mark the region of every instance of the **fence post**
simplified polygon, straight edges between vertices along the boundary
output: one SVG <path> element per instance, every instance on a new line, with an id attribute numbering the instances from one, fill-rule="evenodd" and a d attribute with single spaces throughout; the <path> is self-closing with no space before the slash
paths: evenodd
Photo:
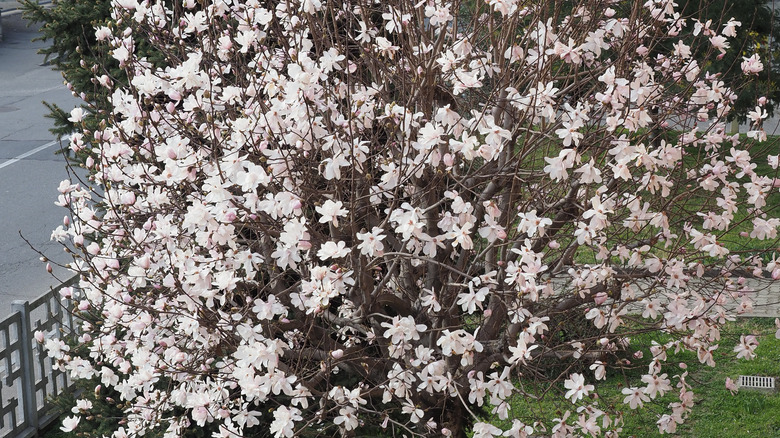
<path id="1" fill-rule="evenodd" d="M 20 351 L 20 368 L 22 372 L 21 386 L 22 390 L 22 405 L 25 424 L 35 430 L 38 430 L 38 414 L 35 385 L 35 370 L 32 347 L 32 331 L 30 317 L 29 302 L 22 300 L 15 300 L 12 304 L 12 310 L 21 314 L 21 325 L 19 333 Z"/>

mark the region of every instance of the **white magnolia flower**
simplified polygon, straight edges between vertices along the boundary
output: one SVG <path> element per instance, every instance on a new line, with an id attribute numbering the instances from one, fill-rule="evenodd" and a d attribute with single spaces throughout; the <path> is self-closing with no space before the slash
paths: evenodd
<path id="1" fill-rule="evenodd" d="M 346 216 L 349 212 L 348 210 L 343 208 L 343 203 L 339 201 L 326 200 L 321 207 L 320 205 L 314 208 L 321 216 L 318 223 L 326 223 L 331 222 L 335 227 L 339 227 L 338 217 Z"/>
<path id="2" fill-rule="evenodd" d="M 329 241 L 324 244 L 320 248 L 317 253 L 318 257 L 322 260 L 326 260 L 332 258 L 336 259 L 344 257 L 350 253 L 350 249 L 346 247 L 346 243 L 342 241 L 336 242 Z"/>
<path id="3" fill-rule="evenodd" d="M 62 422 L 61 430 L 66 433 L 72 432 L 76 428 L 80 421 L 80 416 L 70 416 L 65 418 Z"/>
<path id="4" fill-rule="evenodd" d="M 565 380 L 564 384 L 565 388 L 569 390 L 565 395 L 565 398 L 570 399 L 574 403 L 581 399 L 595 389 L 593 385 L 585 384 L 585 380 L 583 375 L 578 373 L 572 373 L 570 378 Z"/>

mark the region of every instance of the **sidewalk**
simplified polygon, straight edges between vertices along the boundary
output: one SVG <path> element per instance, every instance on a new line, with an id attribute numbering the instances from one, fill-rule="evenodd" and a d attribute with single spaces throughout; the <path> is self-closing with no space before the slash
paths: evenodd
<path id="1" fill-rule="evenodd" d="M 769 278 L 751 278 L 745 280 L 742 286 L 742 291 L 729 293 L 725 291 L 719 291 L 717 285 L 707 293 L 703 293 L 704 296 L 710 296 L 715 292 L 720 292 L 723 299 L 723 306 L 735 316 L 745 318 L 757 317 L 768 318 L 780 318 L 780 282 Z M 670 297 L 679 292 L 691 308 L 696 306 L 698 302 L 684 291 L 668 290 L 656 296 L 664 305 Z M 628 313 L 641 313 L 645 308 L 642 303 L 634 302 L 627 307 Z M 698 291 L 697 280 L 693 279 L 688 283 L 691 292 Z M 702 280 L 701 287 L 706 288 L 706 280 Z M 743 298 L 746 298 L 746 307 L 742 307 Z"/>
<path id="2" fill-rule="evenodd" d="M 765 279 L 759 280 L 751 279 L 746 282 L 745 286 L 752 290 L 749 292 L 744 292 L 744 295 L 751 299 L 753 303 L 753 308 L 738 316 L 743 317 L 765 317 L 776 318 L 780 317 L 780 281 L 774 281 L 770 279 Z M 736 307 L 736 303 L 733 303 L 734 307 Z"/>

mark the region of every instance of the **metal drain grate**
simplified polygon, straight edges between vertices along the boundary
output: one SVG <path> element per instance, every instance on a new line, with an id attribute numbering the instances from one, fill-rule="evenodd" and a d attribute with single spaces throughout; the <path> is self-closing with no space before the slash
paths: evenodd
<path id="1" fill-rule="evenodd" d="M 738 383 L 739 388 L 743 389 L 754 390 L 775 391 L 775 377 L 749 376 L 739 376 Z"/>

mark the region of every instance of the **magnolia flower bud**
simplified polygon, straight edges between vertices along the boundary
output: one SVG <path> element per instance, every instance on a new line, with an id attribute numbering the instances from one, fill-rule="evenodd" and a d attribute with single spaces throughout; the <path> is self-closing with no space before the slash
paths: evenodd
<path id="1" fill-rule="evenodd" d="M 344 353 L 342 349 L 339 349 L 332 351 L 331 354 L 332 357 L 337 360 L 341 358 L 341 356 L 342 358 Z"/>
<path id="2" fill-rule="evenodd" d="M 132 205 L 136 202 L 136 197 L 134 193 L 132 192 L 124 192 L 120 197 L 120 202 L 125 205 Z"/>
<path id="3" fill-rule="evenodd" d="M 72 293 L 73 289 L 70 287 L 65 287 L 61 289 L 60 288 L 59 294 L 64 298 L 69 299 L 72 297 Z"/>
<path id="4" fill-rule="evenodd" d="M 88 245 L 86 249 L 88 253 L 92 255 L 96 255 L 100 252 L 100 248 L 98 244 L 95 242 L 93 242 Z"/>

